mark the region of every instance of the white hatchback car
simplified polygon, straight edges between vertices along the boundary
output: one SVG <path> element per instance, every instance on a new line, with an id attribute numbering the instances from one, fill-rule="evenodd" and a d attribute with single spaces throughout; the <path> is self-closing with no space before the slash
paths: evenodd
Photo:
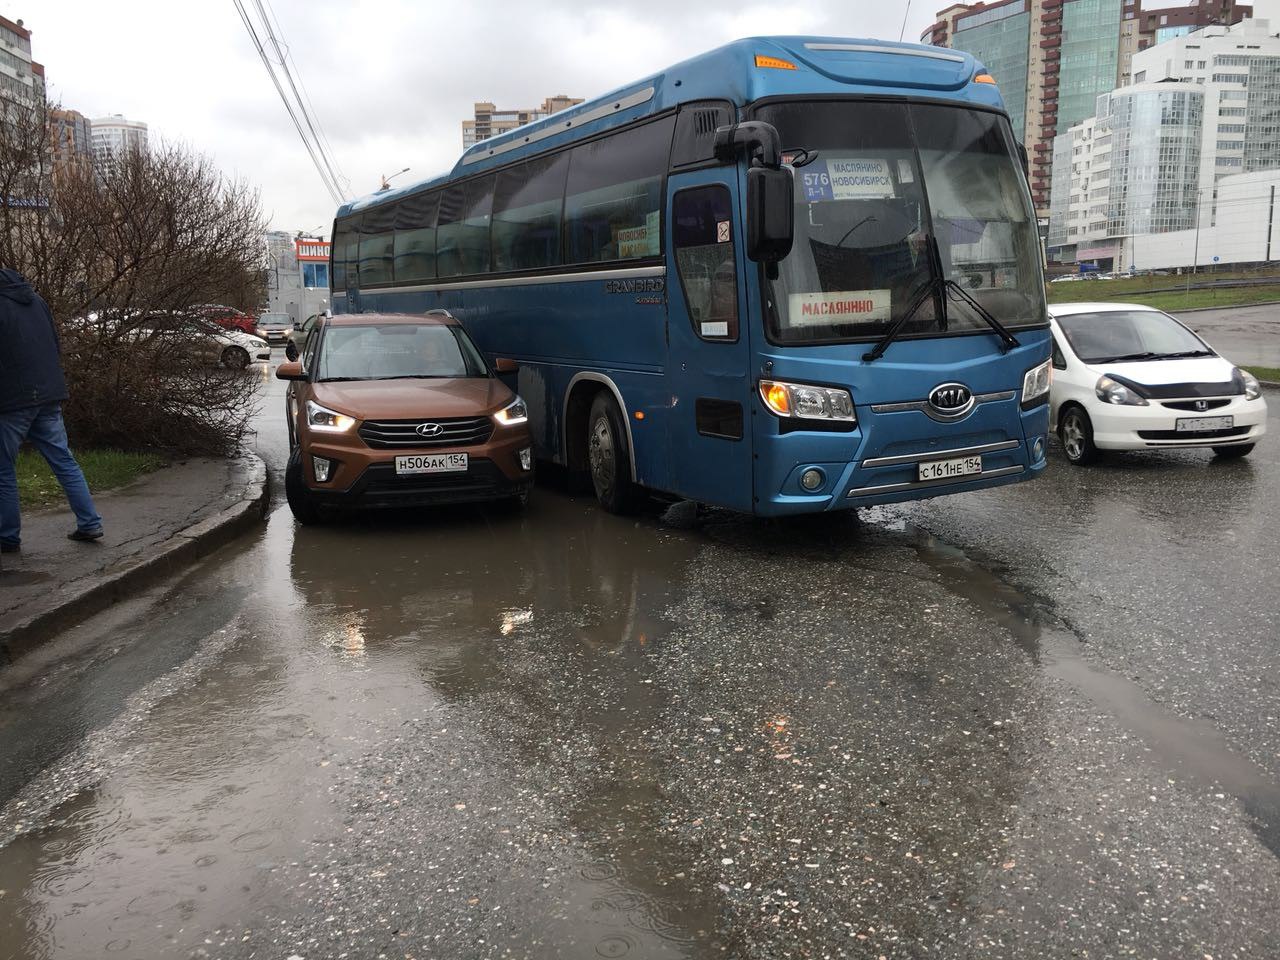
<path id="1" fill-rule="evenodd" d="M 1075 303 L 1050 306 L 1054 370 L 1051 392 L 1051 428 L 1057 432 L 1069 462 L 1087 465 L 1105 450 L 1140 450 L 1157 448 L 1210 447 L 1218 458 L 1245 457 L 1265 432 L 1267 409 L 1258 380 L 1223 358 L 1187 327 L 1163 312 L 1140 305 L 1120 303 Z"/>

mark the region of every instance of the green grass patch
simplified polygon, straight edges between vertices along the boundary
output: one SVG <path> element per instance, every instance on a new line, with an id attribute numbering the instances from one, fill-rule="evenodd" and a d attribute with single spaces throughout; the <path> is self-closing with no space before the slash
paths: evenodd
<path id="1" fill-rule="evenodd" d="M 1280 283 L 1259 286 L 1181 290 L 1151 293 L 1126 289 L 1126 285 L 1135 282 L 1127 280 L 1110 281 L 1084 281 L 1073 283 L 1049 285 L 1048 298 L 1050 304 L 1059 303 L 1106 301 L 1132 302 L 1175 313 L 1181 309 L 1224 307 L 1244 305 L 1280 299 Z M 1168 281 L 1177 278 L 1155 278 Z M 1138 278 L 1145 281 L 1153 278 Z M 1070 288 L 1065 292 L 1059 288 Z"/>
<path id="2" fill-rule="evenodd" d="M 73 451 L 84 473 L 91 492 L 96 493 L 124 485 L 143 475 L 165 465 L 165 459 L 155 454 L 131 453 L 114 450 Z M 17 463 L 17 476 L 20 504 L 24 507 L 38 507 L 64 502 L 64 494 L 43 457 L 34 451 L 26 449 L 19 452 Z"/>
<path id="3" fill-rule="evenodd" d="M 1248 366 L 1243 367 L 1260 380 L 1276 383 L 1280 383 L 1280 368 L 1257 366 Z"/>

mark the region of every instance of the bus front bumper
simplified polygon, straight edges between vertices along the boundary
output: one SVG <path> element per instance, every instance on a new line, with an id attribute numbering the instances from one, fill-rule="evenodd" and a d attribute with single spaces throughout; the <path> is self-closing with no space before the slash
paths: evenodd
<path id="1" fill-rule="evenodd" d="M 943 425 L 929 419 L 919 411 L 877 413 L 859 408 L 859 429 L 847 434 L 795 432 L 764 437 L 756 489 L 772 493 L 758 498 L 755 512 L 760 515 L 783 515 L 839 510 L 979 490 L 1027 480 L 1038 476 L 1046 466 L 1048 407 L 1044 404 L 1024 411 L 1012 400 L 988 404 L 960 423 Z M 973 458 L 980 458 L 981 472 L 921 481 L 920 464 L 941 461 L 969 461 L 971 470 Z M 804 475 L 812 470 L 821 474 L 821 485 L 811 491 L 803 486 Z"/>

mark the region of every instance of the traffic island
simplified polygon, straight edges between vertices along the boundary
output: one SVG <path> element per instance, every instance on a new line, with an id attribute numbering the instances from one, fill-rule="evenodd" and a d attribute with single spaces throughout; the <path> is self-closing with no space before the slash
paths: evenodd
<path id="1" fill-rule="evenodd" d="M 81 621 L 194 562 L 263 520 L 267 504 L 267 471 L 261 458 L 247 453 L 233 459 L 189 459 L 158 470 L 125 487 L 94 497 L 106 531 L 103 540 L 89 544 L 70 542 L 66 536 L 75 526 L 74 516 L 65 508 L 24 512 L 21 553 L 4 555 L 0 575 L 0 667 Z"/>

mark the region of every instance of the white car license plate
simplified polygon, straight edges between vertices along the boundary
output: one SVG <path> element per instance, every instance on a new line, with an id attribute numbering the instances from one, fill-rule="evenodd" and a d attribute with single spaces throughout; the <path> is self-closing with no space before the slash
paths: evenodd
<path id="1" fill-rule="evenodd" d="M 465 472 L 469 465 L 469 455 L 465 453 L 453 453 L 451 454 L 417 455 L 396 456 L 395 461 L 395 470 L 398 475 L 443 473 L 450 472 Z"/>
<path id="2" fill-rule="evenodd" d="M 982 473 L 982 456 L 971 456 L 969 457 L 918 463 L 918 480 L 923 481 L 943 479 Z"/>
<path id="3" fill-rule="evenodd" d="M 1176 432 L 1187 432 L 1191 433 L 1213 431 L 1232 428 L 1234 424 L 1234 416 L 1220 416 L 1218 417 L 1188 418 L 1181 418 L 1176 420 Z"/>

